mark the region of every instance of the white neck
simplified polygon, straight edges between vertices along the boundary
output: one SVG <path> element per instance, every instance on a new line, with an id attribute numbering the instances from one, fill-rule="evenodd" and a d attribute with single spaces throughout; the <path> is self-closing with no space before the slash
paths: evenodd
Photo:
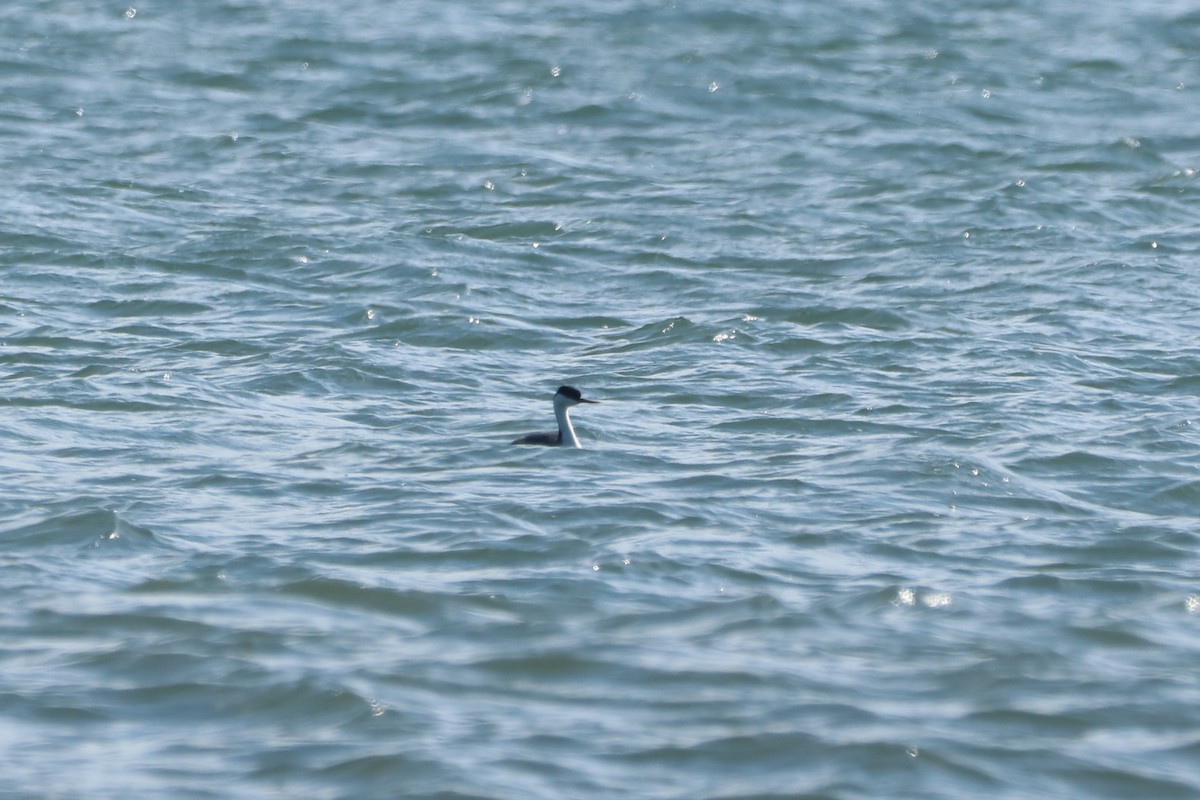
<path id="1" fill-rule="evenodd" d="M 555 402 L 555 413 L 561 437 L 561 446 L 577 448 L 581 447 L 580 443 L 573 428 L 569 415 L 569 408 L 564 404 Z"/>

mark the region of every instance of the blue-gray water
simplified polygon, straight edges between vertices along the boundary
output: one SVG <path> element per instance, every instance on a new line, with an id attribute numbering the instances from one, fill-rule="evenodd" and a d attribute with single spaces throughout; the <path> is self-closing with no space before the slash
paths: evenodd
<path id="1" fill-rule="evenodd" d="M 1199 13 L 1192 2 L 718 2 L 313 2 L 252 0 L 108 3 L 39 0 L 0 10 L 0 714 L 0 797 L 10 798 L 1196 798 L 1200 790 L 1200 307 Z M 604 402 L 576 410 L 583 451 L 509 447 L 512 437 L 553 426 L 549 397 L 562 382 Z"/>

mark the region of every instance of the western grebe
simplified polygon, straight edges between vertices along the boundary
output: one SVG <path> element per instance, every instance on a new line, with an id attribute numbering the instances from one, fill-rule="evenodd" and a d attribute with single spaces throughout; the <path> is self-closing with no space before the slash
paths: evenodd
<path id="1" fill-rule="evenodd" d="M 579 390 L 571 386 L 564 385 L 559 387 L 553 399 L 554 409 L 559 431 L 552 433 L 534 433 L 519 438 L 513 441 L 513 445 L 532 445 L 581 447 L 569 417 L 569 410 L 572 406 L 582 403 L 594 404 L 598 401 L 584 399 Z"/>

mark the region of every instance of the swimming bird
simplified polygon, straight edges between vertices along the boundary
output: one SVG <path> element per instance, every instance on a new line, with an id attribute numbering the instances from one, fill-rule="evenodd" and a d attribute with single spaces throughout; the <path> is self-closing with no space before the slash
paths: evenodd
<path id="1" fill-rule="evenodd" d="M 513 441 L 514 445 L 532 445 L 581 447 L 569 417 L 569 408 L 581 403 L 595 404 L 599 402 L 583 398 L 580 391 L 575 387 L 564 385 L 559 387 L 553 399 L 554 410 L 558 426 L 557 433 L 534 433 L 519 438 Z"/>

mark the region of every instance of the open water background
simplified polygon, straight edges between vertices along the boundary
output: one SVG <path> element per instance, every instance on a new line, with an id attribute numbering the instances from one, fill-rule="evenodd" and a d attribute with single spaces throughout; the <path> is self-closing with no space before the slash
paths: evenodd
<path id="1" fill-rule="evenodd" d="M 37 0 L 0 9 L 0 796 L 7 798 L 1194 798 L 1200 796 L 1200 307 L 1200 116 L 1200 13 L 1193 2 L 798 2 L 246 0 L 121 3 Z M 549 397 L 565 381 L 604 403 L 576 411 L 584 451 L 509 447 L 512 437 L 552 426 Z"/>

